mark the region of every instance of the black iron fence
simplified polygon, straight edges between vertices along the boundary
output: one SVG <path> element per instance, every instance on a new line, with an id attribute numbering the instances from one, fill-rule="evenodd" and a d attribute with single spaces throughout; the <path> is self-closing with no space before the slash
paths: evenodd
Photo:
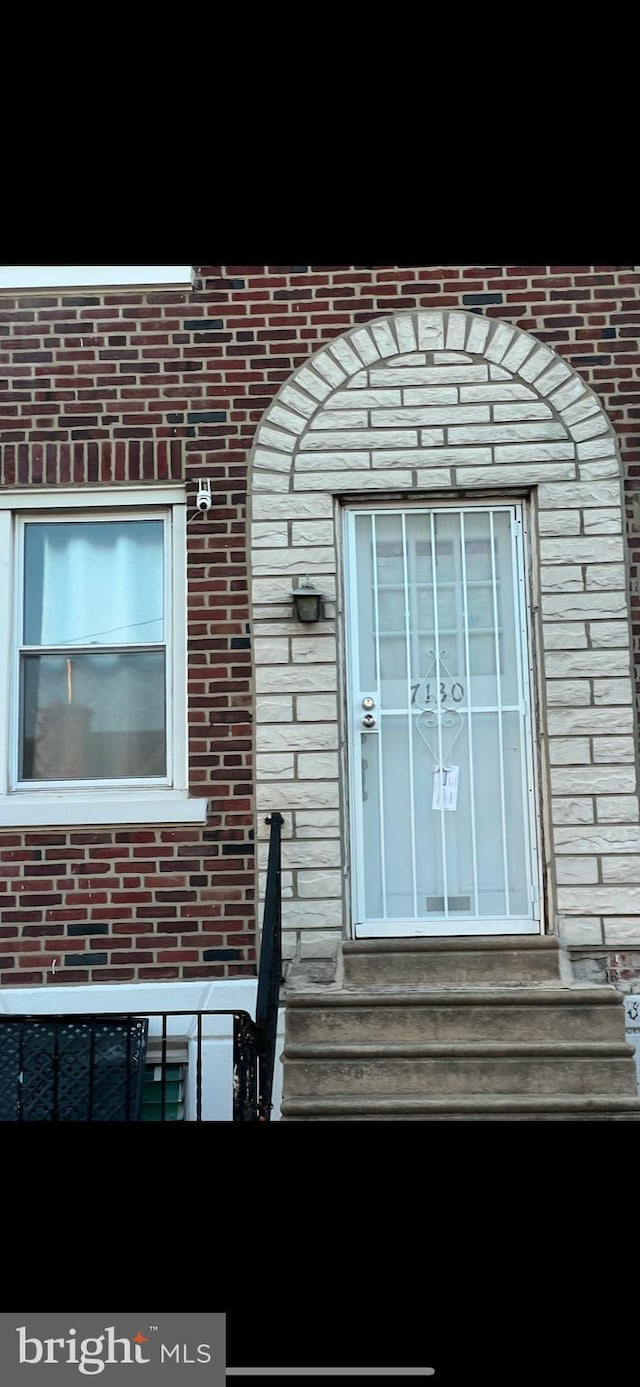
<path id="1" fill-rule="evenodd" d="M 196 1011 L 146 1011 L 144 1016 L 104 1014 L 0 1016 L 0 1121 L 95 1122 L 167 1121 L 178 1114 L 174 1090 L 185 1081 L 171 1054 L 177 1034 L 190 1036 L 187 1053 L 196 1073 L 188 1079 L 189 1095 L 194 1097 L 193 1108 L 182 1102 L 183 1114 L 199 1122 L 203 1120 L 203 1018 L 229 1016 L 233 1022 L 232 1121 L 257 1121 L 257 1040 L 254 1023 L 248 1012 L 204 1009 Z M 144 1103 L 146 1073 L 158 1071 L 153 1104 Z M 150 1018 L 159 1018 L 159 1037 L 149 1036 Z M 169 1026 L 179 1018 L 186 1018 L 182 1027 Z"/>
<path id="2" fill-rule="evenodd" d="M 218 1009 L 147 1011 L 142 1014 L 0 1015 L 0 1122 L 130 1122 L 152 1120 L 164 1122 L 184 1116 L 203 1122 L 203 1020 L 212 1016 L 232 1018 L 232 1121 L 237 1122 L 269 1121 L 271 1117 L 282 962 L 281 941 L 281 815 L 275 812 L 267 821 L 271 827 L 255 1021 L 246 1010 Z M 189 1044 L 184 1056 L 196 1071 L 187 1074 L 188 1102 L 185 1098 L 185 1067 L 176 1052 L 177 1037 L 185 1044 L 185 1031 Z M 159 1018 L 151 1036 L 150 1019 Z M 177 1018 L 190 1018 L 190 1023 L 176 1024 Z"/>

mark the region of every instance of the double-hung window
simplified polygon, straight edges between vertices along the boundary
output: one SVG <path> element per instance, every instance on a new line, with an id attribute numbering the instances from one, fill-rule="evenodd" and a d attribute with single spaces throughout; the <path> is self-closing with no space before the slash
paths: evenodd
<path id="1" fill-rule="evenodd" d="M 185 502 L 182 488 L 159 488 L 7 493 L 0 498 L 0 550 L 6 557 L 0 580 L 0 637 L 5 657 L 1 695 L 0 755 L 0 824 L 203 820 L 207 802 L 187 795 L 185 606 Z"/>

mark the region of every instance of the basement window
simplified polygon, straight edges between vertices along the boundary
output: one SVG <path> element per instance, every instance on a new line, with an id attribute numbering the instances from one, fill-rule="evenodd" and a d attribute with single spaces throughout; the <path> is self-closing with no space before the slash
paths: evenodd
<path id="1" fill-rule="evenodd" d="M 188 1059 L 188 1040 L 170 1036 L 167 1040 L 163 1067 L 162 1040 L 158 1037 L 151 1037 L 148 1044 L 142 1095 L 142 1120 L 146 1122 L 159 1121 L 184 1121 L 186 1117 L 186 1094 Z"/>

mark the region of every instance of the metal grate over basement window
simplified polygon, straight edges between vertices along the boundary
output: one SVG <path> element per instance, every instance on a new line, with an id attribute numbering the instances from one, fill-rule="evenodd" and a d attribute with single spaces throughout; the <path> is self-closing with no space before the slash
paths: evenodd
<path id="1" fill-rule="evenodd" d="M 14 1017 L 3 1015 L 0 1019 L 0 1121 L 72 1122 L 139 1121 L 142 1099 L 142 1078 L 147 1046 L 148 1019 L 128 1016 L 95 1017 L 91 1015 Z"/>
<path id="2" fill-rule="evenodd" d="M 159 1121 L 184 1121 L 186 1117 L 186 1096 L 188 1065 L 188 1043 L 186 1039 L 172 1037 L 167 1040 L 163 1067 L 162 1041 L 160 1037 L 150 1037 L 148 1042 L 142 1093 L 142 1120 L 146 1122 Z"/>

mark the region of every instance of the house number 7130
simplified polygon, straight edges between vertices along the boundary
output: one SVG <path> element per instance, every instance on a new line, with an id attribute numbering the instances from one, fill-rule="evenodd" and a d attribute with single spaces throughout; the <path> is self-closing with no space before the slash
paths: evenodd
<path id="1" fill-rule="evenodd" d="M 422 686 L 423 692 L 423 697 L 421 701 L 425 706 L 438 701 L 442 704 L 448 701 L 458 704 L 464 699 L 464 686 L 458 681 L 445 681 L 439 683 L 439 699 L 437 695 L 438 686 L 436 682 L 418 683 L 412 686 L 412 694 L 411 703 L 415 706 L 418 691 Z"/>

